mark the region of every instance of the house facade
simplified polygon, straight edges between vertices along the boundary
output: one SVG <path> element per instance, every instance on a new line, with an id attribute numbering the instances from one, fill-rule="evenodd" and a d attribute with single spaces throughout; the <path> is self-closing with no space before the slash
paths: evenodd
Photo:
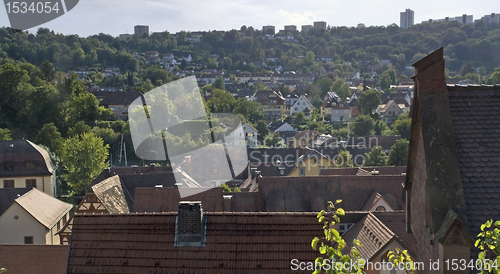
<path id="1" fill-rule="evenodd" d="M 73 206 L 48 195 L 34 188 L 32 190 L 17 198 L 14 201 L 0 217 L 0 244 L 60 244 L 60 239 L 57 233 L 66 223 L 70 217 L 69 213 Z"/>
<path id="2" fill-rule="evenodd" d="M 263 106 L 264 117 L 266 121 L 274 121 L 278 120 L 287 116 L 286 112 L 285 99 L 281 95 L 274 91 L 268 91 L 264 97 L 261 101 L 261 105 Z"/>
<path id="3" fill-rule="evenodd" d="M 410 108 L 408 106 L 407 108 L 405 104 L 397 104 L 395 100 L 391 100 L 386 104 L 382 104 L 377 107 L 376 112 L 376 113 L 380 115 L 380 119 L 384 122 L 388 124 L 392 124 L 399 116 L 408 112 Z"/>
<path id="4" fill-rule="evenodd" d="M 291 107 L 291 114 L 293 115 L 299 112 L 304 112 L 302 113 L 306 114 L 306 117 L 309 117 L 311 112 L 312 112 L 313 108 L 312 104 L 309 101 L 304 95 L 301 95 L 293 104 Z"/>
<path id="5" fill-rule="evenodd" d="M 47 151 L 41 147 L 27 140 L 24 139 L 20 140 L 0 141 L 0 188 L 20 188 L 33 187 L 51 196 L 56 197 L 56 167 L 53 163 Z"/>

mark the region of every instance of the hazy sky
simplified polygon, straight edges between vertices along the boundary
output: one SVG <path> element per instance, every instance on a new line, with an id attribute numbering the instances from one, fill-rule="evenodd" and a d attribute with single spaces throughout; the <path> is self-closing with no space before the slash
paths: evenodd
<path id="1" fill-rule="evenodd" d="M 174 33 L 181 30 L 222 30 L 239 29 L 242 25 L 251 26 L 257 29 L 261 29 L 263 25 L 276 25 L 276 30 L 283 29 L 285 25 L 296 25 L 300 29 L 301 25 L 310 24 L 314 21 L 326 21 L 328 26 L 355 26 L 359 23 L 363 23 L 367 26 L 374 25 L 389 25 L 393 23 L 399 24 L 399 14 L 407 8 L 414 10 L 415 14 L 415 23 L 419 23 L 425 20 L 459 16 L 463 14 L 473 15 L 476 20 L 487 14 L 500 12 L 499 0 L 421 0 L 417 1 L 397 0 L 340 0 L 318 1 L 309 2 L 304 0 L 270 0 L 266 1 L 256 0 L 245 1 L 237 0 L 141 0 L 80 0 L 79 4 L 68 13 L 42 26 L 64 34 L 77 34 L 81 36 L 87 36 L 100 33 L 105 33 L 115 36 L 121 33 L 133 33 L 133 25 L 149 25 L 151 32 L 169 31 Z M 0 26 L 10 26 L 5 8 L 0 10 Z M 38 27 L 28 30 L 36 32 Z"/>

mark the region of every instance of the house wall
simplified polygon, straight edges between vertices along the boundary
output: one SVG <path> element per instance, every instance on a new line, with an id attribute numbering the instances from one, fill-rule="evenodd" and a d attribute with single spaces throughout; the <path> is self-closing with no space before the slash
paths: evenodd
<path id="1" fill-rule="evenodd" d="M 382 198 L 381 198 L 370 207 L 369 211 L 376 211 L 376 210 L 379 206 L 383 206 L 386 210 L 387 211 L 394 211 L 390 205 Z"/>
<path id="2" fill-rule="evenodd" d="M 345 121 L 349 120 L 351 115 L 351 110 L 349 109 L 332 109 L 331 112 L 331 120 L 332 122 Z"/>
<path id="3" fill-rule="evenodd" d="M 33 244 L 47 244 L 47 236 L 49 230 L 40 223 L 17 203 L 13 203 L 0 217 L 0 244 L 24 244 L 24 236 L 33 236 Z M 14 216 L 18 216 L 17 220 Z"/>
<path id="4" fill-rule="evenodd" d="M 331 168 L 329 167 L 334 167 L 334 163 L 325 158 L 320 158 L 316 164 L 315 162 L 316 158 L 313 157 L 305 160 L 294 170 L 288 175 L 289 177 L 300 176 L 300 168 L 303 167 L 305 168 L 305 176 L 318 176 L 319 174 L 319 167 L 322 166 L 326 169 Z"/>
<path id="5" fill-rule="evenodd" d="M 38 176 L 16 177 L 4 177 L 0 178 L 0 188 L 3 188 L 3 181 L 6 180 L 14 180 L 14 187 L 17 188 L 25 188 L 26 186 L 26 179 L 36 179 L 36 188 L 41 191 L 53 197 L 57 196 L 56 195 L 56 177 L 57 176 L 54 175 L 50 176 Z"/>
<path id="6" fill-rule="evenodd" d="M 302 96 L 292 105 L 291 112 L 293 114 L 297 113 L 301 111 L 304 112 L 305 109 L 307 109 L 312 112 L 313 108 L 312 105 L 305 100 L 303 96 Z"/>

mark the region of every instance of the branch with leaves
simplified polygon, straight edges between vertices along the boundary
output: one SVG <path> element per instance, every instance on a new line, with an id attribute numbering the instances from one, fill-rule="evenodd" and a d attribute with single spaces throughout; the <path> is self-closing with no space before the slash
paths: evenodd
<path id="1" fill-rule="evenodd" d="M 407 271 L 405 272 L 409 274 L 414 274 L 415 269 L 415 265 L 413 261 L 409 255 L 408 254 L 407 249 L 402 251 L 397 248 L 396 247 L 396 251 L 390 251 L 387 256 L 389 261 L 393 263 L 393 268 L 395 269 Z"/>
<path id="2" fill-rule="evenodd" d="M 323 210 L 317 214 L 318 222 L 323 223 L 324 237 L 319 238 L 315 237 L 311 243 L 312 248 L 319 251 L 320 255 L 315 261 L 315 270 L 312 274 L 327 273 L 363 273 L 363 264 L 357 264 L 360 262 L 364 262 L 356 248 L 360 246 L 359 240 L 354 240 L 352 246 L 347 254 L 343 252 L 346 247 L 346 243 L 334 225 L 340 223 L 340 217 L 345 215 L 344 209 L 340 208 L 335 209 L 335 205 L 342 201 L 338 200 L 334 203 L 330 201 L 326 211 Z"/>
<path id="3" fill-rule="evenodd" d="M 482 232 L 478 234 L 478 238 L 474 245 L 482 251 L 478 255 L 478 260 L 480 260 L 482 264 L 481 273 L 491 273 L 500 274 L 499 264 L 500 262 L 500 221 L 489 220 L 480 227 Z"/>

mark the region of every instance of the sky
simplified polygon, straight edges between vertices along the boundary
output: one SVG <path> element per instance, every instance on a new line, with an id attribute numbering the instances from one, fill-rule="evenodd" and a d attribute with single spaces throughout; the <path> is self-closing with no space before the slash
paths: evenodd
<path id="1" fill-rule="evenodd" d="M 401 0 L 327 0 L 310 2 L 303 0 L 270 0 L 266 1 L 258 0 L 146 0 L 80 0 L 77 6 L 66 14 L 40 26 L 27 30 L 33 33 L 40 27 L 49 28 L 57 33 L 74 34 L 84 37 L 100 33 L 116 36 L 122 33 L 133 33 L 134 25 L 149 25 L 150 32 L 160 32 L 167 31 L 174 33 L 182 30 L 189 31 L 199 31 L 239 29 L 244 25 L 260 29 L 265 25 L 275 25 L 277 30 L 284 29 L 284 25 L 296 25 L 300 31 L 300 25 L 312 25 L 314 21 L 326 21 L 329 26 L 355 26 L 359 23 L 363 23 L 367 26 L 385 26 L 395 23 L 399 25 L 400 13 L 408 8 L 415 12 L 415 23 L 420 23 L 429 19 L 438 19 L 459 16 L 463 14 L 473 15 L 474 19 L 478 19 L 487 14 L 500 13 L 500 6 L 497 0 L 424 0 L 415 1 Z M 10 27 L 6 9 L 0 9 L 0 26 Z"/>

